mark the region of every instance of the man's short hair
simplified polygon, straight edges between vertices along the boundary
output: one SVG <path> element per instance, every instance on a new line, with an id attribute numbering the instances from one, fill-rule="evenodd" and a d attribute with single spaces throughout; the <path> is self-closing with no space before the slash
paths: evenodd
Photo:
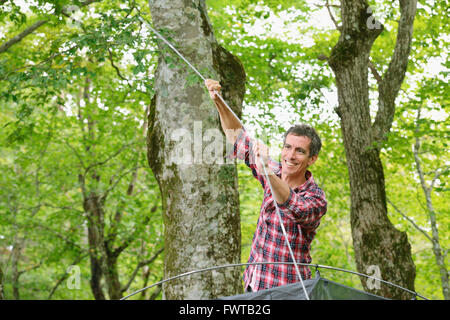
<path id="1" fill-rule="evenodd" d="M 310 153 L 309 157 L 311 157 L 319 154 L 322 144 L 321 140 L 316 131 L 313 127 L 307 124 L 303 123 L 299 124 L 297 124 L 293 126 L 287 130 L 284 136 L 283 145 L 285 144 L 286 138 L 288 134 L 293 134 L 297 136 L 305 136 L 311 139 L 310 148 Z"/>

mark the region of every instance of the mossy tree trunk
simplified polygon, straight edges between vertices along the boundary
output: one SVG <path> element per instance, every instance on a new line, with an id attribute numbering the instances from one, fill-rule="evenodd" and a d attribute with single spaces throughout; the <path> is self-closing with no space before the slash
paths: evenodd
<path id="1" fill-rule="evenodd" d="M 155 92 L 149 117 L 148 144 L 148 161 L 159 184 L 162 197 L 165 231 L 165 279 L 192 270 L 224 264 L 240 262 L 240 224 L 236 164 L 226 164 L 224 157 L 226 150 L 223 143 L 225 139 L 221 130 L 217 111 L 211 101 L 202 81 L 196 81 L 194 73 L 161 42 L 159 42 L 160 55 L 155 77 Z M 218 45 L 215 39 L 206 11 L 205 1 L 157 0 L 149 2 L 154 26 L 166 35 L 180 52 L 207 77 L 215 78 L 222 83 L 224 97 L 234 109 L 235 113 L 240 114 L 244 90 L 245 73 L 239 60 Z M 166 283 L 163 289 L 165 299 L 206 299 L 235 294 L 241 291 L 241 271 L 235 268 L 202 273 Z"/>
<path id="2" fill-rule="evenodd" d="M 382 25 L 371 22 L 371 13 L 366 0 L 341 0 L 341 14 L 342 26 L 339 27 L 341 35 L 330 56 L 329 63 L 335 75 L 339 102 L 337 112 L 340 117 L 349 173 L 351 193 L 351 223 L 357 270 L 362 273 L 368 273 L 372 266 L 379 267 L 381 278 L 412 290 L 414 289 L 415 267 L 411 255 L 411 249 L 406 234 L 395 229 L 387 217 L 387 211 L 384 176 L 379 147 L 391 127 L 395 109 L 395 101 L 405 75 L 411 43 L 417 0 L 399 0 L 401 16 L 399 23 L 396 45 L 389 66 L 383 75 L 379 75 L 370 61 L 370 53 L 373 43 L 383 29 Z M 410 294 L 386 285 L 370 285 L 362 279 L 364 289 L 390 298 L 401 299 L 413 298 Z M 377 115 L 373 123 L 370 116 L 368 76 L 369 65 L 377 81 L 379 98 Z"/>

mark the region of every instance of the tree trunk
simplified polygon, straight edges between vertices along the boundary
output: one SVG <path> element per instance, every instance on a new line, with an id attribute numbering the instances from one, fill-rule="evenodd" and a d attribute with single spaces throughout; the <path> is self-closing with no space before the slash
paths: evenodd
<path id="1" fill-rule="evenodd" d="M 3 286 L 3 272 L 1 266 L 0 267 L 0 300 L 4 300 L 5 299 L 4 295 Z"/>
<path id="2" fill-rule="evenodd" d="M 19 270 L 19 264 L 21 259 L 24 242 L 24 241 L 25 240 L 18 235 L 15 237 L 15 241 L 13 246 L 11 255 L 12 255 L 11 259 L 12 271 L 12 282 L 13 296 L 15 300 L 19 300 L 20 298 L 20 290 L 19 292 L 20 285 L 19 281 L 21 274 Z"/>
<path id="3" fill-rule="evenodd" d="M 102 267 L 104 256 L 101 252 L 99 252 L 103 242 L 103 236 L 102 223 L 103 215 L 99 210 L 98 197 L 94 195 L 90 194 L 90 196 L 84 199 L 83 206 L 88 218 L 88 236 L 89 252 L 91 273 L 90 286 L 95 299 L 98 300 L 106 300 L 101 284 L 101 280 L 103 275 Z"/>
<path id="4" fill-rule="evenodd" d="M 122 297 L 122 293 L 118 270 L 117 261 L 117 256 L 112 253 L 107 252 L 106 262 L 105 279 L 108 286 L 108 290 L 109 296 L 111 300 L 120 300 Z"/>
<path id="5" fill-rule="evenodd" d="M 83 207 L 88 218 L 88 239 L 91 275 L 90 284 L 91 290 L 96 300 L 104 300 L 106 299 L 101 282 L 103 276 L 108 292 L 109 299 L 116 300 L 122 298 L 122 293 L 117 266 L 117 255 L 110 247 L 113 241 L 105 239 L 104 229 L 105 223 L 104 218 L 105 216 L 102 199 L 96 193 L 91 191 L 87 197 L 83 200 Z"/>
<path id="6" fill-rule="evenodd" d="M 104 275 L 105 282 L 108 292 L 109 299 L 116 300 L 122 298 L 122 293 L 117 266 L 117 261 L 118 255 L 115 251 L 111 249 L 113 241 L 112 239 L 105 239 L 105 234 L 104 229 L 105 223 L 104 219 L 105 215 L 103 207 L 104 205 L 101 198 L 92 191 L 84 201 L 84 209 L 88 217 L 88 238 L 91 268 L 91 289 L 96 300 L 105 300 L 105 296 L 101 284 L 101 280 Z"/>
<path id="7" fill-rule="evenodd" d="M 370 28 L 369 20 L 371 11 L 366 1 L 342 0 L 341 5 L 342 25 L 340 39 L 333 49 L 329 61 L 336 78 L 339 106 L 336 111 L 340 117 L 349 174 L 351 194 L 351 227 L 357 268 L 359 272 L 366 274 L 378 267 L 381 272 L 381 278 L 414 291 L 415 268 L 411 255 L 411 249 L 406 234 L 395 229 L 387 217 L 387 213 L 384 174 L 377 143 L 381 142 L 391 126 L 395 108 L 394 102 L 404 77 L 409 53 L 416 2 L 408 0 L 400 0 L 401 14 L 395 51 L 388 69 L 381 80 L 377 76 L 379 83 L 379 109 L 373 127 L 370 116 L 368 74 L 370 53 L 373 43 L 383 29 L 381 25 L 377 28 Z M 411 299 L 412 295 L 388 285 L 371 285 L 362 279 L 363 286 L 365 290 L 394 299 Z"/>
<path id="8" fill-rule="evenodd" d="M 83 200 L 83 206 L 88 222 L 88 238 L 91 275 L 90 284 L 95 300 L 105 300 L 106 298 L 101 282 L 103 277 L 108 293 L 109 299 L 116 300 L 122 298 L 122 292 L 118 270 L 117 261 L 120 254 L 129 244 L 128 242 L 123 243 L 119 248 L 114 248 L 114 244 L 117 236 L 117 230 L 121 219 L 123 202 L 120 203 L 111 223 L 109 233 L 105 233 L 105 203 L 109 190 L 100 193 L 96 188 L 89 185 L 88 181 L 95 185 L 99 183 L 101 178 L 92 164 L 89 169 L 79 173 L 79 182 L 82 190 Z M 81 114 L 81 108 L 79 108 L 78 117 L 86 138 L 82 140 L 85 142 L 84 149 L 90 156 L 93 161 L 96 157 L 92 143 L 86 143 L 87 140 L 95 141 L 95 132 L 96 134 L 95 122 L 88 111 L 85 116 Z M 91 102 L 90 89 L 91 81 L 87 76 L 83 93 L 83 98 L 87 106 Z M 132 178 L 127 191 L 129 197 L 132 193 L 135 180 L 137 173 L 137 166 L 133 171 Z M 87 130 L 85 130 L 84 120 L 87 120 Z M 117 156 L 126 146 L 125 146 L 116 153 Z M 112 184 L 111 178 L 109 183 Z"/>
<path id="9" fill-rule="evenodd" d="M 148 143 L 148 161 L 159 184 L 162 198 L 165 228 L 165 279 L 187 271 L 240 261 L 240 230 L 239 201 L 236 166 L 224 163 L 225 149 L 223 143 L 225 138 L 221 131 L 217 112 L 201 80 L 195 83 L 188 81 L 193 72 L 160 41 L 160 54 L 155 79 L 155 92 L 149 118 Z M 173 44 L 188 60 L 200 70 L 205 70 L 205 76 L 215 78 L 222 82 L 224 97 L 239 115 L 244 93 L 245 74 L 240 61 L 217 44 L 208 18 L 204 1 L 156 0 L 150 2 L 153 23 L 157 29 L 169 31 Z M 235 268 L 198 274 L 166 283 L 163 288 L 164 297 L 168 299 L 206 299 L 235 294 L 241 291 L 241 271 Z M 213 149 L 217 157 L 210 157 L 207 153 Z M 182 148 L 185 158 L 179 156 Z M 213 136 L 216 140 L 209 143 Z"/>

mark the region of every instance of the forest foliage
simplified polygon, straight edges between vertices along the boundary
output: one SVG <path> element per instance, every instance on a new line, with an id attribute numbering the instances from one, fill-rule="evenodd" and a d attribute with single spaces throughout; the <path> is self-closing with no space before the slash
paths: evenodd
<path id="1" fill-rule="evenodd" d="M 6 299 L 92 299 L 92 259 L 103 256 L 116 258 L 105 268 L 99 285 L 106 298 L 110 298 L 116 272 L 122 295 L 163 279 L 164 231 L 159 188 L 146 160 L 146 127 L 153 90 L 153 78 L 158 56 L 154 36 L 139 17 L 151 20 L 147 1 L 21 1 L 0 1 L 0 192 L 0 294 Z M 312 246 L 313 263 L 355 270 L 349 217 L 350 195 L 345 155 L 339 123 L 334 110 L 337 106 L 333 74 L 322 58 L 329 55 L 339 35 L 329 15 L 339 24 L 338 1 L 264 1 L 238 0 L 228 1 L 225 7 L 222 1 L 209 0 L 207 5 L 217 41 L 242 61 L 247 75 L 243 120 L 253 134 L 268 143 L 277 158 L 281 145 L 282 132 L 293 122 L 304 121 L 316 126 L 324 145 L 318 161 L 311 169 L 318 184 L 325 190 L 329 205 Z M 418 6 L 408 70 L 397 104 L 393 127 L 381 150 L 386 182 L 389 218 L 396 228 L 407 233 L 416 267 L 416 291 L 430 299 L 443 299 L 441 276 L 434 249 L 440 245 L 447 267 L 450 229 L 449 200 L 449 119 L 447 6 L 445 1 L 434 1 L 433 5 L 421 0 Z M 238 164 L 242 242 L 242 262 L 246 262 L 263 195 L 259 184 L 244 165 Z M 395 41 L 395 29 L 399 12 L 395 3 L 384 1 L 368 1 L 385 27 L 370 53 L 373 64 L 381 73 L 388 65 Z M 102 216 L 100 234 L 107 248 L 98 248 L 90 241 L 88 228 L 94 216 L 87 206 L 94 197 L 99 200 Z M 320 273 L 329 279 L 361 289 L 359 277 L 322 269 Z M 134 298 L 161 299 L 161 287 L 156 287 Z M 173 67 L 186 67 L 174 55 Z M 29 27 L 37 27 L 29 34 L 23 35 Z M 435 242 L 434 232 L 438 232 L 440 243 Z M 371 97 L 376 97 L 376 90 L 371 90 Z M 192 81 L 201 81 L 193 75 Z"/>

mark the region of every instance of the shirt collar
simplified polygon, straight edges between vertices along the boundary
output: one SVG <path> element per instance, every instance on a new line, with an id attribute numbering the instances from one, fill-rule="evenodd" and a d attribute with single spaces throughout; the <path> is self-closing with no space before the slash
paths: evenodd
<path id="1" fill-rule="evenodd" d="M 305 176 L 306 180 L 302 185 L 298 186 L 293 189 L 294 191 L 298 191 L 308 189 L 311 185 L 315 183 L 314 180 L 312 173 L 308 170 L 306 170 Z"/>

